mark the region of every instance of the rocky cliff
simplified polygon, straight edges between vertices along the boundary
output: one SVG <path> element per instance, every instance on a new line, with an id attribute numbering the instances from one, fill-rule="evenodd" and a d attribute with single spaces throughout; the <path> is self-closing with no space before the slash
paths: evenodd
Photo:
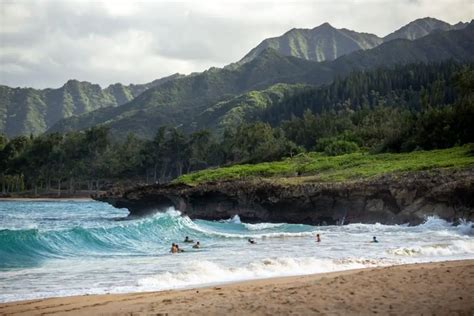
<path id="1" fill-rule="evenodd" d="M 123 192 L 109 192 L 104 195 L 93 197 L 97 200 L 107 202 L 118 208 L 127 208 L 133 216 L 163 210 L 172 206 L 192 218 L 211 220 L 227 219 L 237 214 L 244 222 L 275 222 L 300 223 L 318 225 L 344 224 L 357 222 L 368 223 L 398 224 L 403 223 L 418 224 L 428 216 L 436 215 L 449 221 L 456 221 L 463 219 L 474 221 L 474 168 L 461 170 L 442 169 L 427 171 L 386 175 L 375 179 L 336 183 L 323 183 L 305 182 L 304 178 L 298 179 L 297 184 L 286 185 L 281 181 L 268 179 L 216 182 L 201 184 L 193 187 L 181 184 L 155 185 L 140 187 Z"/>

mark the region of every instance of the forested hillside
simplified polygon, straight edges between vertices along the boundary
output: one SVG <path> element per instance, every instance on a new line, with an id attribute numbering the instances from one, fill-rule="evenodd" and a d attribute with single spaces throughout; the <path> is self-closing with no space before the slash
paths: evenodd
<path id="1" fill-rule="evenodd" d="M 423 37 L 437 30 L 444 31 L 460 29 L 466 27 L 468 23 L 460 23 L 453 25 L 437 19 L 427 17 L 413 21 L 397 30 L 381 38 L 373 34 L 356 32 L 348 29 L 339 29 L 332 27 L 329 23 L 325 23 L 312 29 L 293 29 L 278 37 L 270 38 L 264 40 L 241 59 L 236 65 L 240 65 L 253 59 L 258 56 L 261 52 L 267 48 L 273 48 L 280 54 L 286 56 L 292 56 L 317 61 L 331 61 L 355 51 L 371 49 L 383 43 L 396 39 L 402 39 L 415 40 Z"/>
<path id="2" fill-rule="evenodd" d="M 213 128 L 215 124 L 206 119 L 205 111 L 214 108 L 216 103 L 226 101 L 230 102 L 235 97 L 252 91 L 265 89 L 276 83 L 321 85 L 330 82 L 337 77 L 344 77 L 355 71 L 368 71 L 376 68 L 414 63 L 423 63 L 438 62 L 450 59 L 459 62 L 472 62 L 474 58 L 474 24 L 472 23 L 464 29 L 444 32 L 436 32 L 414 41 L 406 40 L 394 40 L 370 50 L 354 52 L 330 62 L 319 63 L 281 55 L 271 48 L 264 50 L 257 58 L 236 68 L 211 69 L 202 73 L 170 81 L 160 86 L 148 90 L 130 102 L 119 107 L 102 109 L 58 122 L 50 131 L 55 132 L 75 131 L 89 128 L 98 124 L 102 124 L 109 127 L 112 134 L 123 138 L 130 132 L 135 132 L 138 136 L 150 139 L 159 127 L 166 125 L 180 128 L 185 132 L 192 132 L 200 129 Z M 220 122 L 225 122 L 227 113 L 221 111 L 222 117 L 213 117 Z M 221 124 L 220 128 L 226 128 Z"/>
<path id="3" fill-rule="evenodd" d="M 320 156 L 331 156 L 357 152 L 401 152 L 445 148 L 474 142 L 474 72 L 472 64 L 460 64 L 453 61 L 430 65 L 414 64 L 351 74 L 348 78 L 335 80 L 332 84 L 318 88 L 295 86 L 288 90 L 286 86 L 277 85 L 255 96 L 247 95 L 252 99 L 263 99 L 260 113 L 253 113 L 255 122 L 232 125 L 224 130 L 220 138 L 206 129 L 187 134 L 175 127 L 161 127 L 151 140 L 142 140 L 131 134 L 122 139 L 112 138 L 107 127 L 94 127 L 85 131 L 62 134 L 53 133 L 31 138 L 22 136 L 11 139 L 0 138 L 0 177 L 4 192 L 20 191 L 24 189 L 35 190 L 51 190 L 52 186 L 73 191 L 80 188 L 103 188 L 106 182 L 129 181 L 146 183 L 168 181 L 183 174 L 215 166 L 273 161 L 308 151 L 318 151 Z"/>
<path id="4" fill-rule="evenodd" d="M 375 35 L 366 33 L 360 33 L 345 29 L 337 29 L 333 27 L 328 23 L 325 23 L 312 29 L 293 29 L 278 37 L 266 39 L 253 49 L 236 64 L 240 65 L 250 61 L 258 56 L 264 50 L 268 48 L 274 49 L 280 54 L 286 56 L 291 56 L 320 62 L 323 61 L 331 61 L 339 57 L 357 50 L 371 49 L 381 44 L 383 40 Z"/>
<path id="5" fill-rule="evenodd" d="M 180 127 L 185 132 L 208 128 L 221 132 L 228 124 L 232 125 L 254 118 L 250 113 L 257 111 L 269 101 L 264 90 L 277 83 L 286 84 L 318 85 L 332 81 L 336 77 L 345 76 L 356 70 L 367 70 L 382 66 L 420 62 L 434 62 L 451 58 L 458 61 L 472 61 L 472 25 L 461 22 L 455 25 L 431 18 L 423 18 L 414 21 L 383 38 L 370 34 L 335 28 L 326 23 L 312 29 L 293 29 L 279 37 L 267 39 L 253 49 L 240 61 L 222 69 L 212 68 L 207 71 L 184 76 L 177 74 L 145 84 L 131 85 L 114 84 L 104 89 L 95 84 L 70 80 L 61 88 L 40 90 L 28 88 L 12 88 L 0 85 L 0 132 L 10 137 L 18 135 L 37 135 L 47 130 L 56 131 L 83 130 L 102 123 L 109 126 L 112 134 L 124 138 L 128 132 L 134 132 L 140 137 L 151 138 L 159 126 L 168 125 Z M 279 90 L 289 93 L 292 88 L 281 85 Z M 133 100 L 147 90 L 153 90 L 138 99 Z M 309 64 L 305 60 L 326 62 Z M 464 32 L 444 32 L 450 30 L 459 30 Z"/>
<path id="6" fill-rule="evenodd" d="M 13 88 L 5 86 L 0 86 L 0 132 L 10 137 L 21 135 L 38 135 L 44 132 L 61 119 L 103 108 L 119 106 L 131 100 L 149 88 L 158 86 L 166 81 L 177 78 L 181 75 L 177 74 L 164 78 L 145 84 L 125 86 L 119 83 L 111 85 L 105 89 L 96 84 L 71 80 L 58 89 L 47 89 L 41 90 L 30 88 Z"/>
<path id="7" fill-rule="evenodd" d="M 58 122 L 49 132 L 55 132 L 76 131 L 92 127 L 99 124 L 104 124 L 110 127 L 111 133 L 120 137 L 125 137 L 130 131 L 143 138 L 152 138 L 159 127 L 165 125 L 179 127 L 186 132 L 190 132 L 209 127 L 202 124 L 199 120 L 200 114 L 219 102 L 232 99 L 236 96 L 249 91 L 263 89 L 277 83 L 308 83 L 317 85 L 328 82 L 332 79 L 332 72 L 326 65 L 298 58 L 282 56 L 272 49 L 267 49 L 255 59 L 235 69 L 225 69 L 212 68 L 202 73 L 192 75 L 170 81 L 158 87 L 150 89 L 128 103 L 116 108 L 107 108 L 85 114 Z"/>

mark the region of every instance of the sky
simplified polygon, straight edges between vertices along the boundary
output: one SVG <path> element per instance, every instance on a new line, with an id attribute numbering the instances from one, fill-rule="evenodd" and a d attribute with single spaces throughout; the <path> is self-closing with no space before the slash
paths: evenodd
<path id="1" fill-rule="evenodd" d="M 431 16 L 453 24 L 462 21 L 470 21 L 474 16 L 474 0 L 244 0 L 184 0 L 180 1 L 68 0 L 57 1 L 49 0 L 0 0 L 0 84 L 16 87 L 58 88 L 70 79 L 93 82 L 105 87 L 113 83 L 144 83 L 178 72 L 184 74 L 202 71 L 211 67 L 220 67 L 239 60 L 265 38 L 278 36 L 293 28 L 313 28 L 327 21 L 335 27 L 371 33 L 383 36 L 418 18 Z"/>

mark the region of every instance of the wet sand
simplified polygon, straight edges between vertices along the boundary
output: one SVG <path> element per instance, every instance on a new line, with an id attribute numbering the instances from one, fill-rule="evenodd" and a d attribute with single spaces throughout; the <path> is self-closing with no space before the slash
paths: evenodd
<path id="1" fill-rule="evenodd" d="M 367 269 L 303 276 L 268 279 L 186 290 L 110 295 L 92 295 L 17 302 L 0 304 L 0 315 L 37 315 L 41 314 L 56 315 L 160 315 L 164 314 L 179 315 L 280 315 L 295 314 L 299 315 L 318 314 L 343 315 L 366 315 L 370 314 L 393 315 L 474 315 L 474 260 L 465 260 L 435 263 L 406 265 L 371 269 Z"/>

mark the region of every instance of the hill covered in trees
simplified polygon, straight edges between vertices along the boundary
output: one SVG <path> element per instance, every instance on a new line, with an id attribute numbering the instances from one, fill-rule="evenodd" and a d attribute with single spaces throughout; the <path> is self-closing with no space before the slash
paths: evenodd
<path id="1" fill-rule="evenodd" d="M 250 94 L 246 97 L 266 104 L 259 113 L 253 113 L 254 121 L 240 124 L 224 129 L 220 137 L 207 130 L 200 130 L 187 134 L 175 127 L 161 127 L 151 140 L 142 140 L 131 134 L 120 140 L 112 137 L 107 126 L 99 126 L 83 131 L 64 133 L 52 133 L 34 137 L 0 138 L 0 179 L 4 192 L 58 188 L 73 190 L 80 188 L 103 188 L 106 182 L 129 181 L 145 183 L 167 181 L 190 172 L 212 167 L 273 161 L 311 151 L 321 152 L 318 157 L 327 157 L 356 152 L 372 153 L 385 152 L 403 152 L 447 148 L 474 142 L 474 72 L 472 64 L 463 64 L 449 61 L 429 65 L 415 64 L 378 69 L 368 72 L 356 72 L 345 78 L 337 79 L 331 84 L 317 88 L 296 85 L 289 90 L 277 85 L 254 96 Z"/>
<path id="2" fill-rule="evenodd" d="M 205 128 L 196 118 L 203 112 L 218 102 L 231 99 L 238 95 L 254 90 L 264 89 L 276 83 L 308 83 L 317 85 L 328 82 L 332 79 L 332 74 L 329 68 L 325 65 L 298 58 L 282 56 L 272 49 L 267 49 L 255 59 L 235 69 L 222 69 L 212 68 L 204 72 L 169 81 L 158 87 L 147 90 L 132 101 L 117 108 L 106 108 L 61 121 L 51 128 L 49 132 L 59 132 L 83 130 L 99 124 L 103 124 L 110 127 L 111 133 L 119 137 L 123 137 L 132 132 L 143 138 L 151 138 L 160 126 L 166 125 L 179 127 L 186 132 L 190 132 Z"/>
<path id="3" fill-rule="evenodd" d="M 269 93 L 275 98 L 283 90 L 288 94 L 293 89 L 300 89 L 293 84 L 308 85 L 318 85 L 330 82 L 336 77 L 345 76 L 355 70 L 367 70 L 382 66 L 415 62 L 431 62 L 452 58 L 459 61 L 472 60 L 472 36 L 465 32 L 461 36 L 445 31 L 469 28 L 469 23 L 450 24 L 431 18 L 422 18 L 414 21 L 383 38 L 368 33 L 359 33 L 345 29 L 336 29 L 326 23 L 313 29 L 293 29 L 279 37 L 265 40 L 240 61 L 222 69 L 212 68 L 205 72 L 184 76 L 176 74 L 147 84 L 131 85 L 114 84 L 104 89 L 91 83 L 70 80 L 61 88 L 40 90 L 28 88 L 12 88 L 0 85 L 0 132 L 10 137 L 18 135 L 37 135 L 47 130 L 56 131 L 83 130 L 102 123 L 109 126 L 113 135 L 124 138 L 128 132 L 134 132 L 140 137 L 151 138 L 158 128 L 166 124 L 178 127 L 187 132 L 208 128 L 221 132 L 227 124 L 234 125 L 253 118 L 252 114 L 275 100 L 268 99 Z M 420 42 L 402 41 L 400 39 L 417 40 L 429 36 L 429 41 Z M 309 64 L 302 59 L 313 61 L 334 61 Z M 142 97 L 136 98 L 148 90 L 153 90 Z M 242 65 L 254 60 L 250 67 Z M 269 88 L 279 82 L 278 88 Z"/>
<path id="4" fill-rule="evenodd" d="M 45 89 L 41 90 L 30 88 L 13 88 L 5 86 L 0 86 L 0 133 L 12 137 L 19 135 L 38 135 L 44 132 L 61 119 L 108 107 L 116 107 L 128 102 L 149 88 L 158 86 L 167 81 L 181 76 L 176 74 L 169 77 L 164 78 L 145 84 L 133 85 L 124 85 L 117 83 L 103 89 L 99 85 L 75 80 L 70 80 L 58 89 Z"/>
<path id="5" fill-rule="evenodd" d="M 213 116 L 219 122 L 226 122 L 226 117 L 232 114 L 221 110 L 225 108 L 235 112 L 231 107 L 221 107 L 223 101 L 232 103 L 235 98 L 246 99 L 241 95 L 252 91 L 265 89 L 276 83 L 321 85 L 330 82 L 337 77 L 344 77 L 355 71 L 367 71 L 381 67 L 414 63 L 424 63 L 437 62 L 451 59 L 460 62 L 472 62 L 474 58 L 474 24 L 470 23 L 466 28 L 459 30 L 436 32 L 414 41 L 397 39 L 365 51 L 357 51 L 339 58 L 331 62 L 318 63 L 298 58 L 283 56 L 271 48 L 267 48 L 256 58 L 236 68 L 211 69 L 202 73 L 169 81 L 159 86 L 148 90 L 130 102 L 119 107 L 102 109 L 58 122 L 49 132 L 61 132 L 83 130 L 99 124 L 109 127 L 112 134 L 119 138 L 124 137 L 130 132 L 135 132 L 138 136 L 150 139 L 159 127 L 166 125 L 178 127 L 187 133 L 217 126 L 208 120 L 209 109 L 221 108 L 220 117 Z M 221 125 L 221 130 L 226 127 Z"/>

